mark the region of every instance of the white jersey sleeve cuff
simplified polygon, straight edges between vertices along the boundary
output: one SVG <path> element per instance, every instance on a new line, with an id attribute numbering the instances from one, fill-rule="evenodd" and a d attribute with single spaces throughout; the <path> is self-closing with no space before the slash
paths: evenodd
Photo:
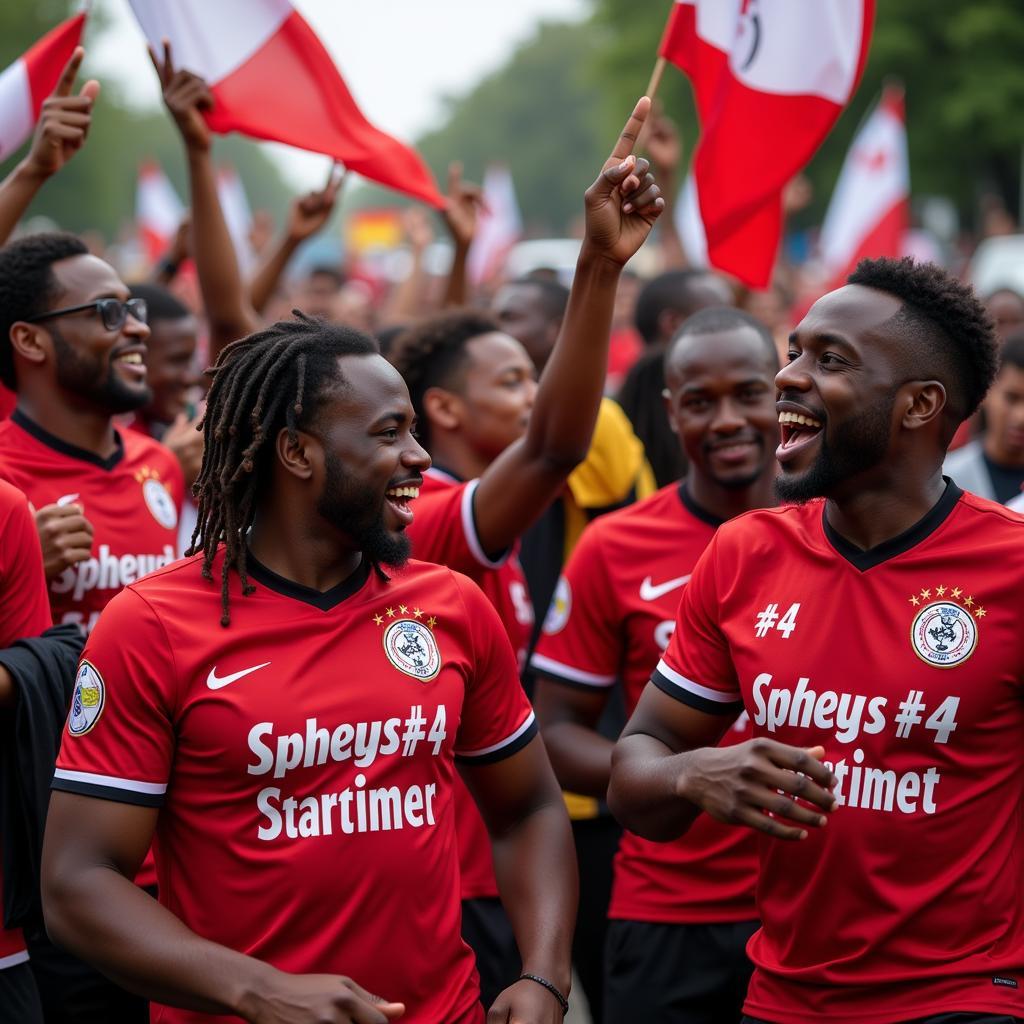
<path id="1" fill-rule="evenodd" d="M 474 557 L 484 568 L 493 569 L 500 568 L 508 559 L 511 549 L 506 550 L 497 559 L 493 559 L 485 552 L 478 535 L 474 509 L 474 498 L 480 479 L 474 479 L 468 483 L 463 492 L 461 507 L 461 516 L 463 531 L 470 550 Z"/>
<path id="2" fill-rule="evenodd" d="M 614 674 L 608 675 L 589 672 L 566 664 L 541 654 L 535 653 L 531 656 L 530 665 L 534 670 L 562 682 L 586 687 L 592 689 L 606 689 L 613 686 L 617 678 Z"/>
<path id="3" fill-rule="evenodd" d="M 57 768 L 54 773 L 51 789 L 81 794 L 120 802 L 152 807 L 161 807 L 167 788 L 166 783 L 153 783 L 94 773 Z"/>
<path id="4" fill-rule="evenodd" d="M 481 748 L 469 750 L 455 749 L 455 759 L 466 763 L 487 764 L 496 762 L 511 756 L 527 745 L 537 733 L 535 713 L 531 710 L 521 725 L 507 737 L 497 743 Z"/>
<path id="5" fill-rule="evenodd" d="M 662 658 L 652 675 L 651 682 L 668 695 L 698 710 L 717 715 L 736 714 L 743 708 L 742 695 L 738 690 L 724 691 L 704 686 L 688 678 L 671 667 Z"/>

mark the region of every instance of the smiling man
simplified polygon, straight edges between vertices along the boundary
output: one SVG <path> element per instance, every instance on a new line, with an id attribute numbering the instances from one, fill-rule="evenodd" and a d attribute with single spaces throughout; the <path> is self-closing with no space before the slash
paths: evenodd
<path id="1" fill-rule="evenodd" d="M 675 633 L 614 753 L 609 803 L 627 826 L 649 838 L 669 840 L 689 828 L 699 812 L 761 832 L 758 907 L 763 925 L 747 947 L 755 968 L 745 1006 L 749 1020 L 786 1024 L 900 1024 L 912 1021 L 1005 1024 L 1022 1016 L 1024 977 L 1024 874 L 1018 869 L 1024 794 L 1024 664 L 1019 611 L 1024 562 L 1024 520 L 1000 506 L 962 491 L 940 473 L 945 451 L 960 422 L 977 408 L 996 374 L 997 352 L 991 322 L 973 293 L 936 266 L 884 259 L 861 262 L 846 286 L 819 299 L 790 337 L 789 362 L 776 379 L 781 427 L 779 495 L 796 504 L 749 514 L 719 528 L 683 593 Z M 753 719 L 755 739 L 726 748 L 712 747 L 744 707 Z"/>
<path id="2" fill-rule="evenodd" d="M 733 308 L 711 308 L 687 319 L 665 353 L 665 404 L 668 420 L 690 466 L 686 478 L 625 509 L 603 516 L 589 526 L 569 560 L 531 664 L 538 676 L 535 702 L 539 723 L 559 780 L 566 789 L 601 798 L 608 791 L 613 744 L 597 727 L 615 687 L 621 685 L 628 709 L 635 705 L 673 632 L 679 599 L 697 560 L 723 522 L 752 509 L 771 506 L 778 432 L 774 382 L 779 360 L 770 333 L 749 315 Z M 614 1024 L 635 1020 L 653 1024 L 736 1024 L 751 970 L 744 946 L 757 925 L 754 898 L 757 850 L 753 835 L 705 818 L 675 844 L 654 843 L 624 832 L 615 865 L 605 963 L 604 1019 Z M 750 738 L 749 719 L 744 715 L 723 742 L 734 743 Z"/>
<path id="3" fill-rule="evenodd" d="M 44 852 L 44 911 L 55 939 L 163 1005 L 158 1016 L 169 1024 L 210 1020 L 281 1024 L 303 1021 L 376 1024 L 399 1018 L 419 1024 L 480 1024 L 484 1020 L 472 952 L 462 943 L 452 787 L 458 766 L 489 824 L 500 885 L 510 899 L 524 970 L 492 1007 L 493 1019 L 559 1024 L 576 900 L 570 826 L 500 619 L 475 584 L 446 568 L 407 560 L 412 506 L 430 460 L 413 436 L 414 415 L 405 384 L 369 338 L 349 329 L 303 318 L 278 323 L 223 350 L 208 397 L 195 555 L 130 586 L 110 604 L 86 647 L 55 778 Z M 128 882 L 154 835 L 161 903 L 146 897 Z"/>

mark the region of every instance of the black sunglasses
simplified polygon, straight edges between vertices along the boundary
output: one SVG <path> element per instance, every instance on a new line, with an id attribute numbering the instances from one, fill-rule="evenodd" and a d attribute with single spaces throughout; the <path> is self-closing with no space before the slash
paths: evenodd
<path id="1" fill-rule="evenodd" d="M 110 331 L 118 330 L 124 325 L 129 314 L 139 322 L 145 324 L 147 320 L 147 301 L 140 298 L 132 298 L 124 302 L 114 298 L 104 298 L 95 301 L 71 307 L 50 311 L 28 319 L 26 322 L 33 323 L 87 310 L 98 309 L 104 328 Z"/>

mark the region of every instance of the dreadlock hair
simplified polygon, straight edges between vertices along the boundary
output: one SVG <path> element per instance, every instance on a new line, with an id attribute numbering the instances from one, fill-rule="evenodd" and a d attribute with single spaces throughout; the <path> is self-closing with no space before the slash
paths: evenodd
<path id="1" fill-rule="evenodd" d="M 906 371 L 911 374 L 933 373 L 944 385 L 948 399 L 946 408 L 947 432 L 950 438 L 958 425 L 977 409 L 993 381 L 998 368 L 999 356 L 993 321 L 972 289 L 933 263 L 916 263 L 911 257 L 862 259 L 846 282 L 886 292 L 901 301 L 902 307 L 885 326 L 909 342 L 905 353 Z"/>
<path id="2" fill-rule="evenodd" d="M 405 379 L 418 421 L 418 433 L 421 444 L 429 453 L 431 446 L 430 425 L 424 409 L 424 396 L 431 387 L 450 389 L 460 386 L 462 373 L 468 364 L 467 344 L 473 339 L 482 335 L 502 330 L 496 318 L 488 314 L 473 310 L 463 309 L 447 312 L 428 319 L 408 329 L 393 341 L 388 358 Z"/>
<path id="3" fill-rule="evenodd" d="M 89 250 L 83 241 L 73 234 L 61 232 L 46 232 L 23 237 L 0 248 L 0 381 L 11 390 L 17 390 L 13 350 L 10 340 L 10 328 L 16 322 L 29 320 L 53 308 L 61 290 L 52 270 L 52 263 L 76 256 L 89 254 Z"/>
<path id="4" fill-rule="evenodd" d="M 222 626 L 229 626 L 229 571 L 236 570 L 245 596 L 256 589 L 248 582 L 246 535 L 254 519 L 257 501 L 268 480 L 276 436 L 286 427 L 291 438 L 315 423 L 324 398 L 347 386 L 336 362 L 341 356 L 378 354 L 375 340 L 349 327 L 311 318 L 295 310 L 296 320 L 281 321 L 226 346 L 209 372 L 213 378 L 201 427 L 205 445 L 201 469 L 193 488 L 198 507 L 197 522 L 187 554 L 203 553 L 202 575 L 212 581 L 212 565 L 220 544 L 225 548 L 221 574 Z"/>

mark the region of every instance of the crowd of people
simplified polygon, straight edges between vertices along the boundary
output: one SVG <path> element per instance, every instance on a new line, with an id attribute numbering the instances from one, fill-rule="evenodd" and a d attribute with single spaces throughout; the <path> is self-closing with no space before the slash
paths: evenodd
<path id="1" fill-rule="evenodd" d="M 0 1021 L 21 1024 L 141 1022 L 556 1024 L 582 989 L 592 1024 L 1001 1024 L 1024 1019 L 1024 664 L 1016 601 L 1024 545 L 1024 300 L 1006 288 L 986 297 L 933 263 L 873 258 L 796 319 L 784 284 L 753 295 L 711 270 L 687 267 L 670 214 L 681 150 L 668 122 L 641 98 L 583 196 L 583 239 L 570 285 L 548 268 L 471 289 L 466 270 L 480 215 L 480 193 L 453 167 L 444 217 L 454 254 L 447 277 L 427 274 L 425 219 L 409 212 L 410 274 L 392 290 L 327 264 L 290 279 L 293 254 L 332 217 L 342 178 L 294 201 L 282 237 L 265 242 L 252 277 L 243 276 L 217 192 L 205 81 L 151 54 L 189 168 L 190 220 L 145 279 L 131 280 L 77 235 L 16 232 L 29 202 L 87 141 L 98 84 L 76 87 L 80 49 L 44 106 L 29 152 L 0 186 Z M 625 268 L 642 245 L 658 247 L 663 269 L 644 281 Z"/>

